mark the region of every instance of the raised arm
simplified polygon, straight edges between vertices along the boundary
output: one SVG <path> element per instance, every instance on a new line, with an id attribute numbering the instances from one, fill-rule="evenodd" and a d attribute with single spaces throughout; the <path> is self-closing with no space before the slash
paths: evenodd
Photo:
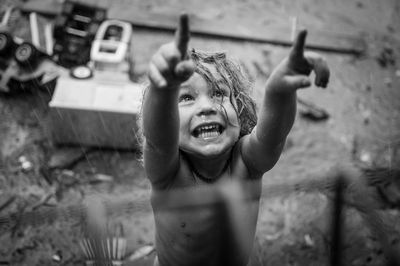
<path id="1" fill-rule="evenodd" d="M 267 82 L 262 103 L 260 107 L 257 125 L 249 136 L 244 141 L 242 149 L 243 159 L 250 168 L 258 171 L 265 172 L 274 166 L 279 158 L 287 136 L 294 122 L 296 111 L 296 93 L 297 89 L 305 88 L 310 86 L 311 82 L 308 76 L 312 70 L 315 72 L 315 85 L 326 88 L 329 78 L 329 69 L 324 59 L 319 54 L 308 52 L 304 53 L 304 47 L 307 32 L 303 29 L 298 35 L 291 49 L 289 56 L 282 61 L 272 73 Z"/>
<path id="2" fill-rule="evenodd" d="M 179 115 L 178 114 L 178 96 L 180 84 L 191 76 L 194 70 L 194 66 L 193 62 L 187 59 L 187 50 L 190 34 L 189 29 L 188 16 L 185 14 L 180 16 L 180 21 L 176 32 L 174 41 L 160 47 L 151 60 L 148 73 L 150 85 L 145 94 L 143 106 L 143 132 L 145 140 L 143 149 L 144 157 L 144 165 L 148 177 L 153 184 L 162 186 L 169 177 L 173 176 L 178 168 Z"/>

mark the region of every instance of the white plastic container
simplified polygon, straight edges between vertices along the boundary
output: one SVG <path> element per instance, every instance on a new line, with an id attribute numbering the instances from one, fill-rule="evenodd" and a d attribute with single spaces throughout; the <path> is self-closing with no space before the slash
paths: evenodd
<path id="1" fill-rule="evenodd" d="M 105 147 L 123 149 L 135 149 L 137 146 L 137 116 L 140 110 L 143 90 L 141 85 L 129 81 L 126 76 L 122 74 L 103 72 L 105 73 L 96 73 L 93 78 L 80 80 L 67 77 L 60 77 L 53 95 L 52 99 L 49 104 L 51 121 L 51 130 L 53 141 L 57 144 L 75 144 L 89 146 Z"/>

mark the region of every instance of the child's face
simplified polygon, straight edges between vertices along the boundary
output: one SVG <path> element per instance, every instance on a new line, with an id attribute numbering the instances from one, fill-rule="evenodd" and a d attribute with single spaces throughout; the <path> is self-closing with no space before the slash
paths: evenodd
<path id="1" fill-rule="evenodd" d="M 222 78 L 217 72 L 214 65 L 206 64 L 219 86 L 219 90 L 210 85 L 200 74 L 194 73 L 190 79 L 182 84 L 180 89 L 179 96 L 180 134 L 179 143 L 180 149 L 195 156 L 206 157 L 208 158 L 220 155 L 230 150 L 230 149 L 239 138 L 240 128 L 238 117 L 232 102 L 236 105 L 235 101 L 232 97 L 230 87 L 222 82 Z"/>

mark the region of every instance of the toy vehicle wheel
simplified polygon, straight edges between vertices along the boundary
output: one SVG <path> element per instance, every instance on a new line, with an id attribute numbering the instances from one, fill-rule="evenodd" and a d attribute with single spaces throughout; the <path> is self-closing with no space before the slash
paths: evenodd
<path id="1" fill-rule="evenodd" d="M 14 55 L 16 60 L 20 65 L 25 66 L 29 65 L 32 66 L 36 65 L 38 61 L 39 53 L 35 46 L 33 44 L 25 42 L 18 46 L 16 50 Z"/>
<path id="2" fill-rule="evenodd" d="M 7 32 L 0 32 L 0 55 L 5 55 L 10 54 L 10 52 L 15 46 L 15 44 L 11 35 Z"/>
<path id="3" fill-rule="evenodd" d="M 92 69 L 87 66 L 83 65 L 74 67 L 70 70 L 70 74 L 73 78 L 80 79 L 88 79 L 92 77 L 93 76 L 93 72 Z"/>

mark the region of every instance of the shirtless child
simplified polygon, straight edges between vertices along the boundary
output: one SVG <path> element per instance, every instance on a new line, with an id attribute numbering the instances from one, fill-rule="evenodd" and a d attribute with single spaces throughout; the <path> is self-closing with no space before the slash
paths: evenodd
<path id="1" fill-rule="evenodd" d="M 316 73 L 315 85 L 326 87 L 329 77 L 329 70 L 325 61 L 320 55 L 303 51 L 307 32 L 302 30 L 298 35 L 288 57 L 281 62 L 270 76 L 264 90 L 264 96 L 256 119 L 254 103 L 249 96 L 250 84 L 238 67 L 223 53 L 206 53 L 188 50 L 189 30 L 188 17 L 182 14 L 174 42 L 163 45 L 152 58 L 149 67 L 150 84 L 144 97 L 143 108 L 143 145 L 144 167 L 152 186 L 152 205 L 155 219 L 156 233 L 155 237 L 157 256 L 155 264 L 163 266 L 196 265 L 246 265 L 249 259 L 255 234 L 263 174 L 272 168 L 279 158 L 287 136 L 294 122 L 296 110 L 296 90 L 310 86 L 311 82 L 308 76 L 312 70 Z M 162 198 L 186 189 L 193 189 L 199 187 L 204 189 L 185 194 L 180 201 L 196 203 L 186 208 L 167 209 Z M 213 190 L 220 201 L 213 204 L 204 205 L 204 200 L 209 194 L 202 196 L 201 191 Z M 232 203 L 229 199 L 229 191 L 233 191 L 233 197 L 240 199 Z M 244 181 L 251 181 L 252 186 L 246 186 Z"/>

